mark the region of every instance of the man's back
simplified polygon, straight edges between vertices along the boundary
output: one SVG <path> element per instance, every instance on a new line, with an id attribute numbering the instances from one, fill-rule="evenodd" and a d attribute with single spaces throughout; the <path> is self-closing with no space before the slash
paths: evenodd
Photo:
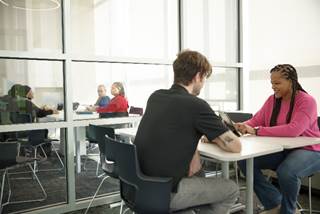
<path id="1" fill-rule="evenodd" d="M 204 134 L 213 139 L 225 132 L 227 130 L 206 102 L 188 93 L 186 89 L 178 85 L 173 85 L 171 89 L 167 90 L 159 90 L 153 93 L 149 98 L 145 114 L 142 119 L 135 139 L 140 163 L 142 171 L 148 175 L 155 176 L 174 177 L 174 185 L 175 187 L 181 178 L 187 176 L 190 162 L 196 149 L 200 137 Z"/>

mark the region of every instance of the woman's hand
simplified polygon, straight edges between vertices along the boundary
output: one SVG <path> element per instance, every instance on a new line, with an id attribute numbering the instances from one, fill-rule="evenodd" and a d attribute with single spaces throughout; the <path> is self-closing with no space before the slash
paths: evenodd
<path id="1" fill-rule="evenodd" d="M 242 133 L 243 134 L 255 134 L 255 129 L 252 127 L 244 123 L 235 123 L 234 125 L 236 129 Z"/>

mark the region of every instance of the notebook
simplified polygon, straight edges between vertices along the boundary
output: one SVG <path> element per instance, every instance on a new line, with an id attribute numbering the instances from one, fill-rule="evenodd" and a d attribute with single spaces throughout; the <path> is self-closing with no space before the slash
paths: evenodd
<path id="1" fill-rule="evenodd" d="M 234 125 L 235 124 L 228 115 L 228 114 L 222 111 L 218 111 L 219 115 L 223 122 L 233 133 L 239 137 L 242 136 L 242 133 L 237 130 Z"/>

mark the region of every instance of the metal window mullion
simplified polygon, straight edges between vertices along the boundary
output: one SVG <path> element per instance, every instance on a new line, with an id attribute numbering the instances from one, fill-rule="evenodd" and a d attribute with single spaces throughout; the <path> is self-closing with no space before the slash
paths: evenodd
<path id="1" fill-rule="evenodd" d="M 179 52 L 184 49 L 185 43 L 185 27 L 187 26 L 184 26 L 184 7 L 183 0 L 179 0 L 177 1 L 178 5 L 178 23 L 178 44 Z"/>
<path id="2" fill-rule="evenodd" d="M 65 118 L 67 122 L 68 126 L 66 130 L 66 140 L 65 147 L 66 167 L 67 189 L 67 198 L 69 206 L 74 207 L 76 203 L 75 173 L 74 168 L 74 155 L 75 153 L 74 130 L 72 122 L 73 122 L 72 95 L 72 78 L 71 65 L 72 61 L 70 56 L 71 48 L 71 0 L 64 0 L 62 3 L 62 36 L 63 52 L 65 56 L 65 60 L 63 65 L 64 79 L 64 90 L 65 112 Z"/>
<path id="3" fill-rule="evenodd" d="M 60 53 L 46 53 L 27 51 L 16 51 L 4 50 L 0 50 L 0 58 L 11 59 L 16 59 L 35 60 L 49 60 L 60 61 L 65 59 L 66 57 L 64 54 Z"/>

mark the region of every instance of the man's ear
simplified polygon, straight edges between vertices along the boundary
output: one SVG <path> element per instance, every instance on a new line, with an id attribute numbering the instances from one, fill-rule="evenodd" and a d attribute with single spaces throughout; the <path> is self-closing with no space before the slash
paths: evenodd
<path id="1" fill-rule="evenodd" d="M 195 80 L 200 81 L 202 80 L 201 74 L 202 73 L 198 72 L 197 73 L 195 76 Z"/>

